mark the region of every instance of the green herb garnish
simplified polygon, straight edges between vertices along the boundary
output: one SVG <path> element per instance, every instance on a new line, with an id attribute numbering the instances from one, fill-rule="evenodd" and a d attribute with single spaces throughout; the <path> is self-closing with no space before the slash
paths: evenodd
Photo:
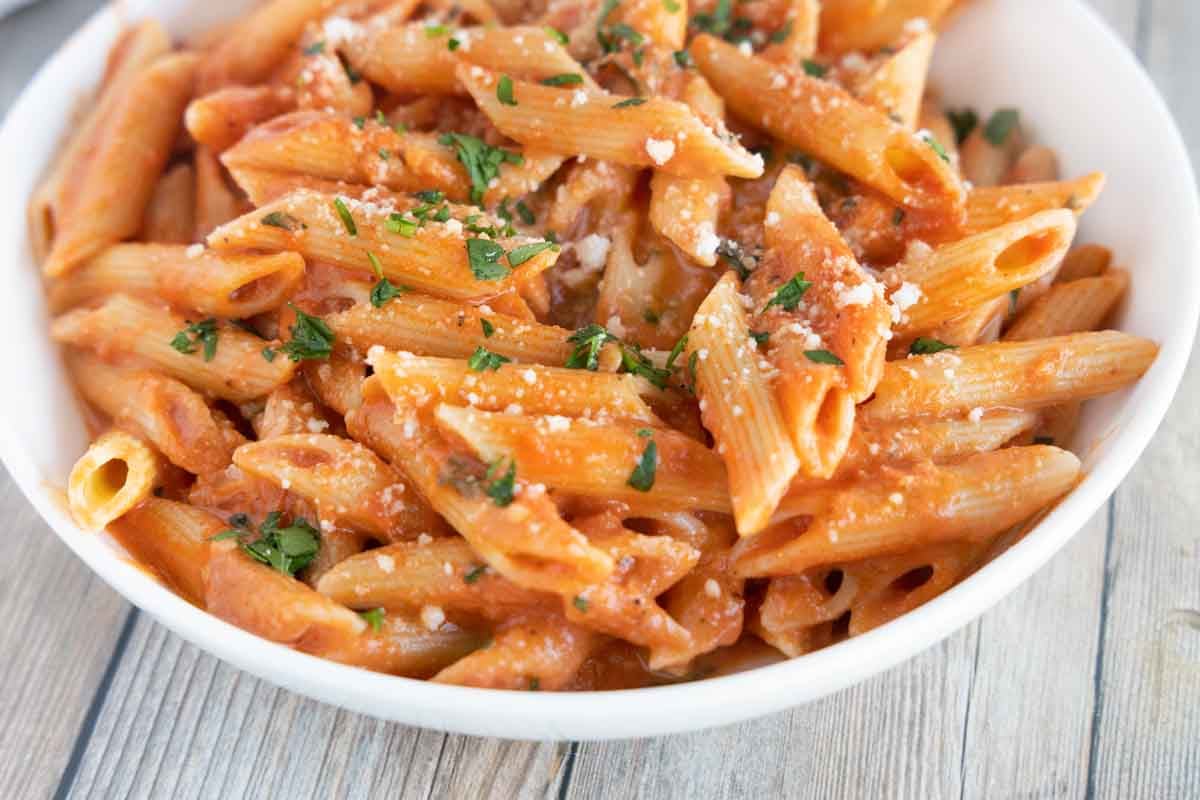
<path id="1" fill-rule="evenodd" d="M 1016 109 L 1006 108 L 998 110 L 991 116 L 983 129 L 983 135 L 991 144 L 997 147 L 1003 146 L 1012 132 L 1019 124 L 1019 113 Z"/>
<path id="2" fill-rule="evenodd" d="M 198 345 L 202 345 L 204 361 L 209 362 L 215 357 L 218 341 L 218 332 L 215 318 L 209 318 L 196 323 L 191 323 L 183 330 L 177 333 L 170 342 L 172 348 L 183 354 L 190 354 L 194 353 Z"/>
<path id="3" fill-rule="evenodd" d="M 802 272 L 797 274 L 779 288 L 763 310 L 776 305 L 781 306 L 786 312 L 795 310 L 803 296 L 810 287 L 812 283 L 805 280 Z"/>
<path id="4" fill-rule="evenodd" d="M 485 489 L 486 494 L 491 498 L 496 505 L 503 508 L 508 506 L 514 501 L 514 496 L 516 469 L 515 461 L 511 461 L 508 470 L 502 475 L 496 477 L 503 459 L 499 459 L 487 469 L 486 479 L 491 482 Z"/>
<path id="5" fill-rule="evenodd" d="M 815 363 L 841 366 L 845 364 L 840 358 L 828 350 L 822 349 L 817 350 L 805 350 L 804 353 L 809 360 Z"/>
<path id="6" fill-rule="evenodd" d="M 957 345 L 949 344 L 934 338 L 926 337 L 919 337 L 910 344 L 909 353 L 913 355 L 921 355 L 932 354 L 947 350 L 957 349 Z"/>
<path id="7" fill-rule="evenodd" d="M 477 280 L 484 281 L 500 280 L 507 277 L 512 271 L 499 261 L 504 254 L 503 248 L 497 243 L 491 240 L 478 238 L 469 238 L 466 243 L 469 265 L 473 275 Z"/>
<path id="8" fill-rule="evenodd" d="M 292 338 L 279 349 L 295 362 L 328 359 L 332 352 L 332 348 L 335 338 L 333 332 L 322 319 L 305 313 L 294 305 L 289 303 L 297 317 L 290 329 Z"/>
<path id="9" fill-rule="evenodd" d="M 334 200 L 335 210 L 340 218 L 344 227 L 351 237 L 357 237 L 358 232 L 356 223 L 349 209 L 343 199 L 339 197 Z"/>
<path id="10" fill-rule="evenodd" d="M 648 442 L 638 463 L 632 472 L 627 482 L 630 487 L 642 492 L 649 492 L 653 487 L 655 482 L 657 461 L 657 445 L 655 441 Z"/>
<path id="11" fill-rule="evenodd" d="M 493 352 L 481 346 L 477 348 L 468 360 L 468 365 L 471 370 L 476 372 L 493 371 L 498 370 L 503 364 L 511 362 L 511 359 Z"/>
<path id="12" fill-rule="evenodd" d="M 507 75 L 502 75 L 498 80 L 496 92 L 498 101 L 504 105 L 513 106 L 517 106 L 517 102 L 513 94 L 514 88 L 512 79 Z"/>

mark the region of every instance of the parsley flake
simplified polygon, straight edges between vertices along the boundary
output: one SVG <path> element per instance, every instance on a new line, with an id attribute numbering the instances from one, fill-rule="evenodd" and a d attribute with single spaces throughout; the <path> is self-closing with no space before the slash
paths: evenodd
<path id="1" fill-rule="evenodd" d="M 472 183 L 470 198 L 472 203 L 479 204 L 491 180 L 498 177 L 501 165 L 506 163 L 521 166 L 525 161 L 521 154 L 488 145 L 479 138 L 465 134 L 455 133 L 445 133 L 438 139 L 439 143 L 455 148 L 458 159 L 467 171 Z"/>
<path id="2" fill-rule="evenodd" d="M 215 318 L 209 318 L 196 323 L 191 323 L 183 330 L 177 333 L 170 342 L 172 348 L 183 354 L 191 354 L 195 352 L 197 345 L 202 345 L 204 361 L 209 362 L 215 357 L 218 341 L 218 334 Z"/>
<path id="3" fill-rule="evenodd" d="M 589 601 L 581 595 L 576 595 L 573 599 L 572 603 L 575 608 L 582 613 L 586 613 L 590 606 Z"/>
<path id="4" fill-rule="evenodd" d="M 642 492 L 649 492 L 653 487 L 655 482 L 657 461 L 657 443 L 653 441 L 648 442 L 638 463 L 626 483 L 631 487 Z"/>
<path id="5" fill-rule="evenodd" d="M 919 337 L 910 344 L 909 353 L 913 355 L 919 355 L 932 354 L 948 350 L 957 349 L 957 345 L 949 344 L 934 338 L 926 337 Z"/>
<path id="6" fill-rule="evenodd" d="M 324 53 L 326 46 L 326 42 L 322 40 L 309 45 L 303 49 L 303 54 L 307 56 L 315 56 Z"/>
<path id="7" fill-rule="evenodd" d="M 571 86 L 578 85 L 583 83 L 583 76 L 577 73 L 562 73 L 542 79 L 541 84 L 554 87 L 561 86 Z"/>
<path id="8" fill-rule="evenodd" d="M 279 228 L 291 232 L 306 228 L 307 226 L 297 218 L 284 212 L 275 211 L 266 215 L 261 219 L 261 224 L 265 226 Z"/>
<path id="9" fill-rule="evenodd" d="M 693 62 L 691 58 L 690 53 L 686 50 L 673 51 L 673 58 L 677 66 L 681 68 L 687 68 L 693 66 Z"/>
<path id="10" fill-rule="evenodd" d="M 497 98 L 502 104 L 510 106 L 517 106 L 518 104 L 513 94 L 514 88 L 512 79 L 507 75 L 502 75 L 498 80 L 496 92 Z"/>
<path id="11" fill-rule="evenodd" d="M 601 326 L 593 323 L 576 331 L 567 339 L 568 343 L 576 344 L 575 348 L 565 364 L 566 368 L 580 368 L 595 372 L 598 368 L 598 358 L 602 348 L 607 342 L 617 340 L 614 336 Z"/>
<path id="12" fill-rule="evenodd" d="M 511 359 L 496 353 L 490 351 L 480 345 L 474 352 L 468 360 L 468 365 L 471 370 L 477 372 L 494 371 L 499 369 L 503 364 L 511 362 Z"/>
<path id="13" fill-rule="evenodd" d="M 486 487 L 485 492 L 493 501 L 496 505 L 503 508 L 511 505 L 514 499 L 516 468 L 515 460 L 510 462 L 508 470 L 502 476 L 496 477 L 503 459 L 499 459 L 487 469 L 486 477 L 491 483 Z"/>
<path id="14" fill-rule="evenodd" d="M 545 26 L 543 29 L 547 34 L 561 45 L 567 45 L 569 42 L 567 35 L 555 28 L 550 26 Z"/>
<path id="15" fill-rule="evenodd" d="M 235 517 L 242 525 L 212 537 L 213 541 L 235 538 L 242 550 L 253 559 L 269 566 L 286 575 L 293 576 L 311 563 L 316 556 L 320 546 L 319 532 L 302 517 L 294 518 L 291 525 L 280 527 L 281 512 L 270 512 L 259 527 L 257 537 L 249 540 L 254 535 L 249 526 L 249 520 L 243 515 Z"/>
<path id="16" fill-rule="evenodd" d="M 473 584 L 479 581 L 479 579 L 487 572 L 487 565 L 478 565 L 464 574 L 463 581 L 467 584 Z"/>
<path id="17" fill-rule="evenodd" d="M 280 348 L 293 362 L 328 359 L 331 354 L 335 337 L 332 331 L 322 319 L 307 314 L 295 306 L 289 303 L 296 315 L 296 320 L 290 328 L 292 338 Z"/>
<path id="18" fill-rule="evenodd" d="M 515 268 L 537 256 L 544 251 L 557 248 L 558 246 L 552 242 L 544 241 L 519 246 L 515 248 L 508 253 L 508 262 L 511 267 Z"/>
<path id="19" fill-rule="evenodd" d="M 356 223 L 349 209 L 343 199 L 339 197 L 334 200 L 335 210 L 340 218 L 344 227 L 351 237 L 357 237 L 358 232 Z"/>
<path id="20" fill-rule="evenodd" d="M 755 342 L 757 346 L 761 346 L 765 344 L 769 341 L 770 332 L 757 332 L 750 329 L 749 335 Z"/>
<path id="21" fill-rule="evenodd" d="M 384 608 L 380 607 L 365 611 L 359 612 L 359 616 L 366 621 L 369 627 L 375 632 L 381 632 L 386 613 Z"/>
<path id="22" fill-rule="evenodd" d="M 950 159 L 948 153 L 943 146 L 932 134 L 927 134 L 922 137 L 926 144 L 946 163 L 950 163 Z"/>
<path id="23" fill-rule="evenodd" d="M 631 97 L 617 103 L 611 107 L 614 109 L 618 109 L 637 106 L 644 104 L 647 99 L 640 97 Z"/>
<path id="24" fill-rule="evenodd" d="M 499 262 L 504 253 L 503 248 L 497 243 L 488 239 L 476 238 L 469 238 L 466 243 L 469 265 L 473 275 L 477 280 L 484 281 L 500 280 L 507 277 L 511 271 L 508 267 Z"/>
<path id="25" fill-rule="evenodd" d="M 1016 109 L 1005 108 L 998 110 L 991 116 L 983 129 L 983 135 L 993 146 L 1000 147 L 1005 144 L 1013 130 L 1019 126 L 1019 113 Z"/>
<path id="26" fill-rule="evenodd" d="M 828 68 L 824 65 L 806 58 L 801 64 L 806 75 L 816 78 L 822 78 L 827 74 Z"/>
<path id="27" fill-rule="evenodd" d="M 815 363 L 841 366 L 845 364 L 840 358 L 828 350 L 822 349 L 817 350 L 805 350 L 804 353 L 809 360 Z"/>
<path id="28" fill-rule="evenodd" d="M 775 294 L 767 304 L 764 310 L 776 305 L 781 306 L 786 312 L 795 310 L 803 296 L 812 284 L 804 279 L 804 272 L 795 275 L 778 289 Z"/>
<path id="29" fill-rule="evenodd" d="M 376 308 L 381 308 L 389 302 L 407 291 L 406 287 L 392 284 L 388 278 L 384 277 L 379 279 L 372 289 L 370 295 L 370 303 Z"/>
<path id="30" fill-rule="evenodd" d="M 486 319 L 481 318 L 480 321 L 482 331 L 485 338 L 489 338 L 494 334 L 495 330 L 494 325 Z"/>
<path id="31" fill-rule="evenodd" d="M 960 146 L 970 134 L 978 125 L 979 120 L 977 112 L 969 107 L 959 110 L 950 109 L 945 112 L 955 134 L 956 141 Z"/>

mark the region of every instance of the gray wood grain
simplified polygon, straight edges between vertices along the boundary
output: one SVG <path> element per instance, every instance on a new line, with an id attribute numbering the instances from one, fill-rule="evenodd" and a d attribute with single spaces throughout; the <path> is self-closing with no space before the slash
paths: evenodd
<path id="1" fill-rule="evenodd" d="M 1200 366 L 1193 366 L 1165 427 L 1114 500 L 1052 563 L 978 622 L 894 670 L 810 706 L 718 730 L 649 740 L 580 744 L 536 744 L 446 735 L 368 719 L 298 697 L 220 663 L 123 605 L 59 544 L 2 479 L 0 505 L 20 534 L 12 560 L 0 566 L 0 593 L 6 613 L 0 636 L 0 797 L 43 797 L 56 790 L 69 797 L 623 797 L 668 798 L 768 796 L 814 798 L 1196 797 L 1200 781 L 1200 537 L 1193 526 L 1200 511 L 1200 409 Z M 1184 126 L 1194 158 L 1200 152 L 1200 98 L 1192 88 L 1200 69 L 1200 9 L 1189 0 L 1091 0 L 1120 36 L 1136 47 Z M 44 0 L 40 6 L 0 23 L 0 108 L 4 108 L 44 54 L 98 4 L 95 0 Z"/>

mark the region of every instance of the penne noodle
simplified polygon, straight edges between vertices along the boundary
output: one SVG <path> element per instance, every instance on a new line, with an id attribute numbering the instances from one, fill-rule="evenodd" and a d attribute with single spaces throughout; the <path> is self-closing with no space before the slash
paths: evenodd
<path id="1" fill-rule="evenodd" d="M 270 0 L 239 22 L 206 57 L 200 72 L 199 85 L 204 94 L 231 85 L 253 86 L 267 79 L 274 68 L 286 58 L 294 44 L 300 37 L 306 25 L 334 9 L 341 0 Z"/>
<path id="2" fill-rule="evenodd" d="M 740 536 L 749 536 L 764 529 L 800 465 L 780 407 L 764 374 L 772 367 L 757 354 L 757 344 L 749 335 L 750 330 L 740 302 L 736 277 L 727 272 L 700 307 L 687 340 L 688 364 L 695 364 L 694 382 L 705 427 L 711 432 L 728 474 L 728 492 Z"/>
<path id="3" fill-rule="evenodd" d="M 296 106 L 295 92 L 286 86 L 230 86 L 195 99 L 187 107 L 184 119 L 187 130 L 194 140 L 219 156 L 238 142 L 253 128 L 274 118 L 294 110 Z"/>
<path id="4" fill-rule="evenodd" d="M 660 171 L 687 177 L 715 174 L 752 178 L 762 175 L 762 158 L 750 153 L 730 137 L 708 127 L 685 104 L 661 98 L 629 98 L 581 88 L 571 92 L 522 81 L 512 81 L 516 106 L 504 105 L 497 96 L 498 75 L 481 67 L 460 65 L 455 73 L 494 125 L 505 135 L 530 148 L 565 154 L 577 154 L 636 167 L 654 167 Z"/>
<path id="5" fill-rule="evenodd" d="M 28 209 L 30 237 L 35 259 L 40 263 L 45 261 L 68 211 L 79 199 L 78 182 L 85 177 L 103 141 L 102 136 L 116 106 L 125 99 L 144 69 L 170 50 L 170 38 L 161 24 L 153 20 L 146 20 L 129 29 L 121 35 L 110 54 L 101 87 L 88 112 L 75 128 L 51 171 L 35 192 Z"/>
<path id="6" fill-rule="evenodd" d="M 937 25 L 954 5 L 956 0 L 826 0 L 822 9 L 820 42 L 821 50 L 837 55 L 853 51 L 872 51 L 890 44 L 912 28 L 922 31 Z"/>
<path id="7" fill-rule="evenodd" d="M 855 94 L 861 102 L 880 111 L 909 130 L 916 130 L 927 77 L 937 36 L 929 30 L 916 35 L 896 52 L 888 57 L 866 77 L 854 87 Z M 944 146 L 953 139 L 938 139 Z"/>
<path id="8" fill-rule="evenodd" d="M 149 442 L 172 463 L 194 474 L 216 471 L 228 466 L 232 460 L 233 446 L 229 436 L 200 395 L 180 382 L 150 370 L 112 365 L 87 351 L 71 349 L 66 355 L 67 367 L 83 399 L 106 415 L 119 427 L 127 429 Z"/>
<path id="9" fill-rule="evenodd" d="M 773 135 L 867 184 L 907 207 L 927 209 L 948 219 L 958 219 L 964 199 L 964 190 L 948 161 L 940 157 L 935 146 L 857 100 L 831 82 L 807 75 L 802 68 L 778 65 L 740 52 L 736 46 L 704 34 L 694 39 L 690 51 L 701 71 L 737 115 L 754 121 Z"/>
<path id="10" fill-rule="evenodd" d="M 157 295 L 179 307 L 192 309 L 202 314 L 241 319 L 279 308 L 300 288 L 305 272 L 304 260 L 295 253 L 285 252 L 272 255 L 218 253 L 199 246 L 189 247 L 161 244 L 123 244 L 110 247 L 77 269 L 68 280 L 56 282 L 49 292 L 49 306 L 54 314 L 115 294 L 126 294 L 151 298 Z"/>
<path id="11" fill-rule="evenodd" d="M 419 495 L 405 483 L 397 472 L 366 447 L 343 438 L 325 434 L 291 434 L 243 445 L 234 452 L 233 462 L 247 474 L 270 481 L 314 504 L 323 520 L 391 542 L 410 539 L 442 530 L 442 523 Z"/>
<path id="12" fill-rule="evenodd" d="M 430 34 L 431 28 L 425 23 L 413 23 L 403 26 L 369 31 L 347 54 L 350 64 L 372 82 L 400 95 L 445 94 L 465 94 L 466 90 L 456 77 L 455 68 L 460 62 L 502 72 L 514 78 L 536 82 L 564 74 L 579 76 L 578 85 L 595 90 L 596 84 L 587 72 L 544 28 L 537 26 L 520 26 L 504 28 L 475 27 L 457 29 L 452 35 Z M 458 43 L 453 51 L 447 45 L 451 39 Z"/>
<path id="13" fill-rule="evenodd" d="M 972 188 L 967 197 L 964 235 L 975 235 L 1050 210 L 1066 208 L 1074 212 L 1077 218 L 1096 200 L 1107 181 L 1103 173 L 1093 173 L 1075 180 L 1005 186 Z"/>
<path id="14" fill-rule="evenodd" d="M 558 255 L 556 246 L 525 237 L 486 239 L 465 235 L 462 222 L 455 218 L 418 226 L 410 214 L 420 203 L 406 198 L 382 206 L 339 196 L 299 191 L 223 226 L 209 235 L 209 245 L 219 251 L 243 248 L 296 251 L 307 259 L 318 259 L 345 269 L 369 272 L 377 265 L 382 277 L 404 286 L 455 299 L 490 299 L 508 289 L 516 278 L 533 275 L 553 265 Z M 394 225 L 396 233 L 388 225 L 403 217 L 408 222 Z M 474 243 L 479 243 L 481 254 L 472 256 Z M 519 262 L 516 255 L 528 251 Z"/>
<path id="15" fill-rule="evenodd" d="M 169 244 L 186 244 L 192 241 L 195 224 L 195 175 L 191 165 L 182 163 L 167 171 L 158 181 L 143 218 L 140 236 L 144 241 Z"/>
<path id="16" fill-rule="evenodd" d="M 600 637 L 584 628 L 569 623 L 559 614 L 531 614 L 509 622 L 496 631 L 491 646 L 478 650 L 444 669 L 432 678 L 433 682 L 482 688 L 520 690 L 555 690 L 564 688 L 599 642 Z"/>
<path id="17" fill-rule="evenodd" d="M 1112 259 L 1112 254 L 1109 248 L 1094 244 L 1086 244 L 1074 248 L 1068 252 L 1064 259 L 1061 267 L 1056 275 L 1056 282 L 1068 282 L 1100 275 L 1108 269 Z"/>
<path id="18" fill-rule="evenodd" d="M 569 417 L 595 417 L 598 421 L 617 420 L 662 426 L 640 395 L 644 381 L 633 376 L 563 368 L 506 364 L 495 369 L 475 370 L 465 360 L 421 357 L 405 352 L 392 353 L 373 351 L 368 358 L 381 386 L 396 405 L 421 407 L 444 402 L 467 406 L 479 411 L 501 412 L 520 407 L 524 414 Z"/>
<path id="19" fill-rule="evenodd" d="M 480 347 L 522 363 L 556 365 L 566 364 L 575 346 L 567 341 L 572 332 L 562 328 L 519 319 L 489 310 L 489 306 L 470 306 L 414 293 L 404 293 L 380 309 L 367 304 L 358 304 L 343 312 L 331 315 L 326 320 L 339 339 L 364 352 L 377 345 L 387 349 L 411 352 L 417 355 L 467 359 Z M 483 325 L 486 320 L 492 332 L 487 336 Z"/>
<path id="20" fill-rule="evenodd" d="M 206 147 L 201 146 L 196 149 L 194 161 L 196 179 L 195 226 L 193 241 L 203 242 L 212 231 L 240 215 L 244 210 L 244 204 L 227 181 L 225 171 L 216 155 Z"/>
<path id="21" fill-rule="evenodd" d="M 816 53 L 821 14 L 821 0 L 793 0 L 789 3 L 783 25 L 774 35 L 762 54 L 765 59 L 779 63 L 794 64 L 810 58 Z"/>
<path id="22" fill-rule="evenodd" d="M 211 539 L 229 527 L 223 520 L 207 511 L 184 503 L 149 496 L 138 505 L 110 524 L 108 530 L 125 549 L 142 564 L 148 566 L 163 583 L 181 594 L 190 602 L 203 607 L 205 595 L 205 574 L 208 564 Z"/>
<path id="23" fill-rule="evenodd" d="M 1075 217 L 1065 209 L 1038 213 L 1026 219 L 940 247 L 925 256 L 901 263 L 890 271 L 884 281 L 892 288 L 891 299 L 899 304 L 906 294 L 915 296 L 915 302 L 903 302 L 903 315 L 895 331 L 901 336 L 926 331 L 983 303 L 998 298 L 1035 281 L 1055 268 L 1065 254 L 1075 233 Z"/>
<path id="24" fill-rule="evenodd" d="M 873 400 L 858 411 L 865 420 L 880 421 L 927 415 L 940 416 L 991 407 L 1038 408 L 1112 392 L 1137 380 L 1150 366 L 1159 350 L 1153 342 L 1122 332 L 1102 331 L 1052 337 L 1025 342 L 1000 342 L 889 362 Z"/>
<path id="25" fill-rule="evenodd" d="M 51 327 L 52 336 L 58 341 L 80 347 L 90 348 L 102 356 L 108 353 L 126 354 L 138 357 L 170 376 L 198 390 L 236 402 L 243 402 L 267 395 L 270 391 L 291 379 L 295 366 L 288 358 L 276 357 L 269 361 L 263 356 L 264 341 L 237 328 L 213 326 L 216 345 L 208 360 L 199 342 L 193 341 L 189 353 L 172 346 L 190 327 L 188 320 L 164 308 L 121 294 L 114 294 L 94 309 L 77 309 L 55 319 Z"/>
<path id="26" fill-rule="evenodd" d="M 88 530 L 96 531 L 100 530 L 147 498 L 159 482 L 160 478 L 157 456 L 142 440 L 121 431 L 110 431 L 93 442 L 83 456 L 77 460 L 70 473 L 67 494 L 70 510 L 77 523 Z"/>
<path id="27" fill-rule="evenodd" d="M 43 268 L 47 277 L 61 277 L 106 247 L 136 234 L 181 128 L 180 116 L 191 95 L 197 60 L 194 54 L 166 55 L 141 72 L 130 86 L 127 94 L 115 101 L 107 119 L 96 133 L 97 140 L 71 190 L 74 200 L 55 221 L 55 235 Z"/>
<path id="28" fill-rule="evenodd" d="M 460 440 L 487 464 L 502 460 L 515 462 L 522 478 L 553 490 L 589 497 L 612 498 L 640 512 L 696 509 L 725 512 L 731 511 L 724 468 L 719 457 L 693 439 L 674 431 L 639 427 L 631 423 L 602 422 L 558 416 L 527 416 L 482 411 L 440 404 L 433 415 L 440 431 L 451 440 Z M 641 464 L 650 463 L 648 479 L 638 482 L 647 471 Z"/>
<path id="29" fill-rule="evenodd" d="M 1053 285 L 1013 322 L 1003 336 L 1006 341 L 1025 341 L 1096 329 L 1107 317 L 1128 289 L 1130 278 L 1126 270 L 1112 269 L 1099 276 Z"/>
<path id="30" fill-rule="evenodd" d="M 1034 145 L 1025 149 L 1018 157 L 1002 180 L 1003 184 L 1025 184 L 1057 181 L 1059 177 L 1058 159 L 1054 150 L 1043 146 Z"/>
<path id="31" fill-rule="evenodd" d="M 321 402 L 338 414 L 344 416 L 361 404 L 361 387 L 365 374 L 365 366 L 359 359 L 349 357 L 343 348 L 336 348 L 327 361 L 311 361 L 304 364 L 302 370 L 309 387 Z M 340 334 L 334 333 L 340 339 Z"/>
<path id="32" fill-rule="evenodd" d="M 1080 462 L 1073 454 L 1051 446 L 1015 447 L 976 455 L 958 463 L 937 467 L 918 467 L 887 480 L 847 490 L 835 496 L 827 511 L 817 515 L 806 528 L 788 522 L 738 544 L 735 550 L 734 573 L 747 578 L 798 574 L 815 567 L 891 554 L 925 544 L 984 540 L 1016 524 L 1069 491 L 1079 478 Z"/>
<path id="33" fill-rule="evenodd" d="M 446 621 L 433 630 L 423 621 L 410 615 L 389 612 L 383 614 L 377 625 L 355 637 L 339 637 L 316 650 L 315 654 L 331 660 L 389 674 L 418 678 L 429 678 L 486 644 L 486 638 L 477 632 Z"/>

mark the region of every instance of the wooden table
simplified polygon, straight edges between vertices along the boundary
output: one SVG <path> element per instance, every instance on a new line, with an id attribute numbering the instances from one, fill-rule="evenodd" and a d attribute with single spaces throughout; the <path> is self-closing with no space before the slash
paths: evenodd
<path id="1" fill-rule="evenodd" d="M 632 742 L 531 744 L 441 734 L 360 717 L 277 689 L 204 655 L 129 606 L 69 553 L 0 471 L 0 515 L 9 520 L 8 549 L 0 564 L 0 797 L 545 797 L 903 797 L 907 798 L 1200 797 L 1200 395 L 1200 367 L 1193 366 L 1160 433 L 1113 500 L 1064 551 L 1016 593 L 975 623 L 899 668 L 818 703 L 767 718 L 709 732 Z M 1200 155 L 1200 5 L 1195 0 L 1091 0 L 1152 73 L 1188 136 L 1193 159 Z M 47 0 L 0 23 L 0 109 L 6 109 L 41 61 L 99 4 L 96 0 Z"/>

